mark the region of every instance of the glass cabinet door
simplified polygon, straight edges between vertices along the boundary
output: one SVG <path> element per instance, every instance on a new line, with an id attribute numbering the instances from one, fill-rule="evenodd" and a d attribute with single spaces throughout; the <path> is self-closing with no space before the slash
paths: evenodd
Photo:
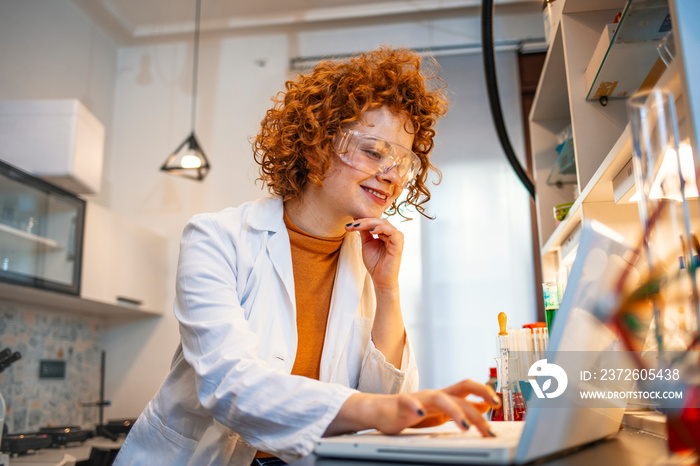
<path id="1" fill-rule="evenodd" d="M 80 291 L 80 276 L 85 206 L 85 201 L 64 190 L 0 161 L 0 281 L 78 295 Z"/>

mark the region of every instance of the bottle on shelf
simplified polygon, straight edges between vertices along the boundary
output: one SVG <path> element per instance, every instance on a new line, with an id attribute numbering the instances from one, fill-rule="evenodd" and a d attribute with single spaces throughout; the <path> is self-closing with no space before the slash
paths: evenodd
<path id="1" fill-rule="evenodd" d="M 551 335 L 551 330 L 556 312 L 558 310 L 559 306 L 558 288 L 556 282 L 545 282 L 543 285 L 543 292 L 546 322 L 549 335 Z"/>

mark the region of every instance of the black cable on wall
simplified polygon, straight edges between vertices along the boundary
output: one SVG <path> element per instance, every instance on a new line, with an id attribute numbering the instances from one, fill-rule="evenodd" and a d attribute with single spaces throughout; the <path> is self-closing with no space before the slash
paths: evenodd
<path id="1" fill-rule="evenodd" d="M 493 21 L 494 5 L 493 0 L 482 0 L 482 14 L 481 19 L 482 31 L 482 54 L 483 58 L 487 93 L 492 117 L 501 145 L 510 164 L 514 171 L 533 199 L 535 198 L 535 188 L 533 182 L 521 165 L 517 158 L 510 142 L 503 117 L 498 88 L 495 64 L 495 56 L 493 34 Z"/>

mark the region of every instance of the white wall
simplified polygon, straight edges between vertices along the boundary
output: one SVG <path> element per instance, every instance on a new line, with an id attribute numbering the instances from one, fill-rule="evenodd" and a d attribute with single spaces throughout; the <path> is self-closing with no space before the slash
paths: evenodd
<path id="1" fill-rule="evenodd" d="M 118 46 L 90 21 L 88 17 L 69 0 L 0 0 L 0 100 L 47 99 L 59 99 L 78 98 L 106 127 L 106 156 L 109 160 L 108 148 L 113 133 L 109 130 L 112 122 L 116 76 Z"/>
<path id="2" fill-rule="evenodd" d="M 79 98 L 108 128 L 112 121 L 113 95 L 116 79 L 117 45 L 102 33 L 70 0 L 0 0 L 0 100 L 30 99 Z"/>
<path id="3" fill-rule="evenodd" d="M 169 153 L 190 133 L 191 40 L 118 47 L 92 26 L 69 0 L 0 0 L 0 99 L 74 97 L 83 100 L 106 126 L 107 140 L 103 190 L 97 197 L 98 202 L 168 238 L 170 256 L 168 302 L 173 302 L 174 276 L 180 234 L 187 219 L 195 213 L 216 210 L 261 196 L 260 187 L 254 184 L 257 173 L 248 139 L 255 134 L 272 95 L 281 90 L 288 75 L 289 60 L 296 57 L 336 54 L 369 49 L 382 44 L 401 45 L 418 48 L 479 43 L 478 17 L 398 23 L 325 29 L 317 27 L 310 31 L 215 35 L 204 34 L 201 39 L 199 79 L 197 134 L 213 167 L 204 184 L 159 173 L 159 168 Z M 107 331 L 103 339 L 107 354 L 107 398 L 113 401 L 106 418 L 136 416 L 158 388 L 167 371 L 178 340 L 178 329 L 170 309 L 166 309 L 162 318 L 123 326 Z M 527 15 L 496 17 L 497 40 L 542 37 L 542 22 L 539 12 Z M 20 68 L 4 66 L 7 62 L 22 64 Z"/>
<path id="4" fill-rule="evenodd" d="M 440 57 L 441 77 L 449 84 L 451 103 L 450 111 L 439 123 L 433 162 L 443 171 L 443 182 L 433 189 L 434 195 L 427 208 L 435 220 L 422 220 L 423 279 L 422 326 L 422 343 L 418 361 L 421 366 L 421 377 L 434 388 L 450 385 L 465 377 L 486 382 L 497 352 L 498 314 L 502 311 L 507 314 L 509 328 L 536 321 L 536 302 L 530 226 L 529 194 L 511 168 L 498 141 L 489 110 L 481 54 Z M 496 53 L 499 93 L 510 140 L 521 164 L 526 165 L 517 60 L 514 50 Z"/>

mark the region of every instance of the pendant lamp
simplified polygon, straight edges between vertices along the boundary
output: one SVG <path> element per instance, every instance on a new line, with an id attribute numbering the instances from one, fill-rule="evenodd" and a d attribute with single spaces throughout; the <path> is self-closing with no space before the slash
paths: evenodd
<path id="1" fill-rule="evenodd" d="M 210 164 L 195 135 L 196 103 L 199 41 L 200 13 L 200 0 L 196 0 L 196 13 L 193 54 L 192 102 L 192 132 L 177 148 L 167 159 L 160 169 L 171 174 L 189 178 L 201 181 L 208 173 L 210 169 Z"/>

